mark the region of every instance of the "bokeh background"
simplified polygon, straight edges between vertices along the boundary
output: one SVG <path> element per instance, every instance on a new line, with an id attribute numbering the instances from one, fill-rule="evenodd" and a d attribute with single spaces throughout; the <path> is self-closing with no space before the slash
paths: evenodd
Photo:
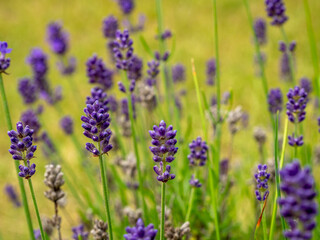
<path id="1" fill-rule="evenodd" d="M 62 111 L 74 116 L 76 136 L 83 145 L 87 141 L 82 134 L 80 118 L 84 104 L 79 106 L 72 91 L 76 91 L 84 101 L 91 88 L 86 77 L 85 64 L 86 60 L 95 53 L 104 59 L 110 67 L 110 63 L 105 46 L 106 42 L 101 31 L 103 18 L 112 13 L 121 20 L 122 16 L 116 2 L 111 0 L 86 1 L 82 0 L 29 1 L 15 0 L 6 1 L 2 0 L 0 4 L 0 41 L 7 41 L 13 50 L 10 56 L 12 62 L 8 74 L 4 78 L 13 123 L 18 122 L 21 112 L 27 109 L 17 91 L 17 83 L 20 78 L 31 75 L 31 69 L 26 63 L 26 58 L 33 47 L 42 47 L 49 56 L 49 78 L 53 86 L 59 85 L 63 87 L 64 98 L 61 104 Z M 254 185 L 250 184 L 252 172 L 258 160 L 258 151 L 252 135 L 253 127 L 259 125 L 269 130 L 268 141 L 268 156 L 272 158 L 272 134 L 261 81 L 256 77 L 253 59 L 254 53 L 253 39 L 244 6 L 242 0 L 230 0 L 226 1 L 218 1 L 218 14 L 221 73 L 221 91 L 233 90 L 233 106 L 241 105 L 243 109 L 249 113 L 250 123 L 248 128 L 239 132 L 234 142 L 231 174 L 234 174 L 237 185 L 233 192 L 237 199 L 235 203 L 238 208 L 233 214 L 234 219 L 240 224 L 240 229 L 244 232 L 250 232 L 256 220 L 254 208 L 250 199 L 254 198 Z M 194 87 L 191 75 L 191 58 L 194 58 L 201 89 L 205 89 L 208 98 L 214 94 L 215 87 L 205 87 L 205 64 L 208 59 L 215 56 L 213 28 L 212 2 L 204 0 L 163 0 L 164 29 L 170 29 L 175 36 L 176 50 L 170 63 L 183 63 L 187 70 L 187 83 L 176 88 L 184 88 L 188 91 L 187 99 L 182 103 L 189 106 L 182 111 L 192 114 L 192 138 L 201 134 L 201 130 Z M 284 25 L 289 39 L 297 41 L 296 58 L 296 77 L 314 77 L 302 1 L 285 1 L 289 21 Z M 76 86 L 68 83 L 69 79 L 61 76 L 56 68 L 56 57 L 51 53 L 45 38 L 47 23 L 60 19 L 70 35 L 70 54 L 77 58 L 78 68 L 72 79 Z M 3 239 L 27 239 L 27 229 L 22 209 L 15 209 L 3 194 L 0 201 L 0 232 Z M 267 56 L 266 71 L 269 87 L 280 87 L 285 93 L 292 85 L 279 81 L 279 60 L 278 41 L 283 39 L 279 28 L 268 25 L 267 31 L 268 43 L 263 49 Z M 1 193 L 6 183 L 13 183 L 18 191 L 17 180 L 12 159 L 8 152 L 9 142 L 2 105 L 0 105 L 0 185 Z M 158 49 L 158 43 L 155 39 L 157 28 L 155 1 L 140 0 L 136 2 L 136 7 L 131 19 L 136 22 L 140 12 L 146 15 L 145 30 L 141 33 L 152 49 Z M 57 114 L 52 108 L 46 107 L 44 118 L 52 136 L 60 143 L 59 147 L 67 160 L 71 163 L 75 162 L 76 153 L 70 141 L 60 129 Z M 49 202 L 43 195 L 44 188 L 43 175 L 46 161 L 39 151 L 36 161 L 38 169 L 33 181 L 41 213 L 51 216 L 53 211 Z M 320 1 L 309 0 L 318 49 L 320 49 Z M 307 141 L 317 145 L 318 139 L 316 115 L 308 114 L 308 120 L 304 123 Z M 267 19 L 263 0 L 249 0 L 254 17 L 262 17 Z M 138 34 L 133 36 L 135 52 L 144 58 L 144 64 L 151 59 L 142 46 Z M 230 142 L 230 135 L 226 130 L 223 139 L 222 157 L 227 156 Z M 74 200 L 69 199 L 69 215 L 76 221 L 77 215 L 72 204 Z M 70 239 L 70 226 L 66 222 L 63 229 L 66 239 Z M 83 174 L 79 166 L 75 165 L 74 171 Z M 178 157 L 176 161 L 188 161 Z M 161 119 L 153 119 L 155 124 Z M 182 127 L 187 124 L 182 119 Z M 153 161 L 149 158 L 142 161 Z M 173 42 L 169 41 L 169 49 Z M 284 117 L 280 119 L 283 125 Z M 33 216 L 35 225 L 37 219 Z M 33 214 L 32 204 L 30 208 Z"/>

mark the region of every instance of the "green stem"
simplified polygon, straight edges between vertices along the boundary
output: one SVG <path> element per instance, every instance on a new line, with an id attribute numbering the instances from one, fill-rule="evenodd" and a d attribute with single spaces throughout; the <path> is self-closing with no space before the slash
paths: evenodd
<path id="1" fill-rule="evenodd" d="M 192 187 L 190 196 L 189 201 L 187 213 L 185 220 L 185 222 L 189 221 L 191 212 L 193 207 L 195 192 L 195 187 Z"/>
<path id="2" fill-rule="evenodd" d="M 164 240 L 164 231 L 165 215 L 165 191 L 166 183 L 164 182 L 162 182 L 161 191 L 161 213 L 160 230 L 160 240 Z"/>
<path id="3" fill-rule="evenodd" d="M 292 51 L 291 53 L 288 49 L 289 45 L 289 41 L 283 26 L 283 24 L 280 28 L 282 34 L 285 42 L 288 53 L 289 59 L 290 71 L 293 83 L 294 85 L 295 83 L 295 76 L 294 69 L 293 56 Z"/>
<path id="4" fill-rule="evenodd" d="M 31 194 L 34 206 L 36 213 L 37 218 L 40 230 L 41 236 L 41 238 L 45 240 L 46 239 L 43 229 L 41 220 L 38 208 L 36 199 L 33 187 L 31 178 L 29 178 L 28 181 Z"/>
<path id="5" fill-rule="evenodd" d="M 308 1 L 309 0 L 304 0 L 304 7 L 306 19 L 306 23 L 309 40 L 309 42 L 311 53 L 314 71 L 314 76 L 313 78 L 316 95 L 318 96 L 318 99 L 320 99 L 320 91 L 319 93 L 320 88 L 319 83 L 320 77 L 319 62 L 315 37 L 312 24 L 312 20 L 309 6 Z"/>
<path id="6" fill-rule="evenodd" d="M 16 171 L 17 179 L 18 177 L 19 186 L 22 198 L 22 201 L 27 222 L 30 238 L 30 239 L 35 240 L 34 234 L 33 231 L 33 227 L 27 199 L 25 188 L 23 181 L 23 179 L 17 174 L 21 171 L 19 171 L 19 161 L 14 161 Z M 10 113 L 7 100 L 3 81 L 1 72 L 0 74 L 0 92 L 3 105 L 6 119 L 7 126 L 7 130 L 9 131 L 13 129 L 12 124 Z"/>
<path id="7" fill-rule="evenodd" d="M 109 206 L 108 195 L 108 190 L 106 174 L 106 170 L 104 164 L 103 158 L 101 152 L 101 147 L 99 142 L 99 151 L 100 153 L 99 158 L 100 170 L 104 196 L 106 213 L 107 217 L 108 230 L 109 238 L 111 240 L 113 240 L 113 236 L 112 227 L 110 210 Z"/>
<path id="8" fill-rule="evenodd" d="M 214 215 L 215 215 L 214 219 L 216 235 L 216 240 L 220 240 L 220 234 L 219 223 L 217 207 L 217 198 L 219 182 L 220 166 L 220 159 L 221 137 L 221 133 L 222 135 L 220 116 L 221 116 L 220 109 L 221 105 L 220 80 L 220 66 L 219 47 L 218 26 L 217 7 L 216 0 L 212 0 L 213 10 L 214 32 L 215 43 L 216 63 L 216 84 L 217 106 L 217 116 L 218 122 L 216 126 L 217 130 L 216 139 L 216 149 L 215 154 L 216 152 L 215 162 L 214 160 L 216 170 L 217 182 L 215 185 L 216 186 L 214 190 L 215 192 L 213 202 Z"/>
<path id="9" fill-rule="evenodd" d="M 266 219 L 266 215 L 267 214 L 263 213 L 262 220 L 263 235 L 263 239 L 266 240 L 267 240 L 267 232 Z M 261 213 L 263 210 L 263 201 L 260 205 L 261 209 Z"/>
<path id="10" fill-rule="evenodd" d="M 280 181 L 278 163 L 278 127 L 279 113 L 278 111 L 276 116 L 275 123 L 275 130 L 274 128 L 275 136 L 274 145 L 275 157 L 274 162 L 275 160 L 275 174 L 276 182 L 277 196 L 280 197 L 281 197 L 280 185 Z M 285 222 L 283 217 L 281 216 L 280 216 L 282 228 L 283 231 L 285 231 Z M 286 136 L 283 137 L 286 138 Z M 283 150 L 284 152 L 284 149 Z M 276 200 L 277 202 L 277 199 Z M 277 208 L 277 205 L 276 206 Z"/>

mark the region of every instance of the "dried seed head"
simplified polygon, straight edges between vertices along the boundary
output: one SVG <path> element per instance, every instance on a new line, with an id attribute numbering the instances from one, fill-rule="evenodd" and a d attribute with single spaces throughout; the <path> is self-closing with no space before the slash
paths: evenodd
<path id="1" fill-rule="evenodd" d="M 141 209 L 137 209 L 135 210 L 128 206 L 126 206 L 123 210 L 123 214 L 128 217 L 128 220 L 130 225 L 134 225 L 137 221 L 138 219 L 142 217 L 142 211 Z"/>
<path id="2" fill-rule="evenodd" d="M 92 235 L 94 240 L 109 240 L 108 235 L 106 231 L 107 231 L 107 223 L 104 222 L 104 221 L 96 219 L 94 222 L 93 229 L 91 231 L 91 235 Z"/>
<path id="3" fill-rule="evenodd" d="M 45 185 L 49 187 L 49 190 L 45 191 L 45 196 L 50 200 L 54 202 L 56 202 L 60 199 L 62 199 L 65 195 L 65 194 L 61 189 L 61 187 L 64 183 L 63 174 L 61 171 L 61 166 L 59 165 L 55 166 L 52 164 L 46 166 L 46 171 L 44 177 L 45 177 L 44 181 Z"/>
<path id="4" fill-rule="evenodd" d="M 182 240 L 184 236 L 188 235 L 190 232 L 190 226 L 189 222 L 185 222 L 181 227 L 174 228 L 171 223 L 172 222 L 167 221 L 165 224 L 165 238 L 168 240 Z"/>
<path id="5" fill-rule="evenodd" d="M 253 134 L 255 139 L 259 145 L 263 145 L 266 141 L 266 133 L 264 129 L 260 127 L 255 127 L 254 130 L 254 134 Z"/>

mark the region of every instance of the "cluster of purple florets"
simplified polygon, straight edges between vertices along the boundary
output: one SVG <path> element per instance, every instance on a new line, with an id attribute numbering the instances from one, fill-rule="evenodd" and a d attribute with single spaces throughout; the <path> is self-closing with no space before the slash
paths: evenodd
<path id="1" fill-rule="evenodd" d="M 69 135 L 73 134 L 73 121 L 71 117 L 70 116 L 67 116 L 63 117 L 60 121 L 60 125 L 62 129 L 65 133 L 65 134 Z"/>
<path id="2" fill-rule="evenodd" d="M 316 226 L 315 216 L 318 212 L 318 205 L 315 200 L 316 195 L 315 188 L 315 183 L 309 167 L 301 168 L 299 161 L 294 161 L 288 164 L 280 171 L 281 181 L 280 189 L 286 195 L 279 200 L 279 204 L 281 208 L 280 212 L 287 222 L 290 228 L 284 232 L 284 236 L 290 239 L 312 239 L 312 231 Z"/>
<path id="3" fill-rule="evenodd" d="M 155 165 L 154 170 L 158 176 L 157 175 L 157 180 L 162 182 L 166 182 L 175 178 L 175 174 L 170 174 L 171 166 L 166 164 L 171 163 L 175 158 L 174 156 L 177 152 L 178 148 L 175 146 L 177 142 L 175 138 L 177 130 L 176 132 L 171 125 L 167 127 L 166 123 L 162 120 L 159 125 L 160 126 L 154 125 L 152 130 L 150 130 L 149 133 L 152 139 L 151 144 L 152 142 L 153 147 L 150 147 L 150 151 L 154 154 L 153 160 L 157 163 L 159 163 L 159 166 Z"/>
<path id="4" fill-rule="evenodd" d="M 113 71 L 108 69 L 101 58 L 99 58 L 98 58 L 96 54 L 87 60 L 86 64 L 87 70 L 87 76 L 89 79 L 89 83 L 94 83 L 98 84 L 107 90 L 111 88 L 113 85 Z"/>
<path id="5" fill-rule="evenodd" d="M 152 86 L 156 85 L 156 77 L 158 76 L 159 72 L 160 61 L 153 60 L 147 63 L 148 67 L 148 68 L 147 72 L 148 76 L 146 80 L 146 84 L 150 86 Z"/>
<path id="6" fill-rule="evenodd" d="M 140 217 L 137 221 L 136 226 L 132 227 L 127 227 L 126 230 L 127 234 L 123 235 L 126 240 L 154 240 L 157 234 L 158 230 L 154 229 L 154 225 L 153 224 L 149 224 L 146 228 L 143 221 Z"/>
<path id="7" fill-rule="evenodd" d="M 129 31 L 125 29 L 122 33 L 119 29 L 116 32 L 116 38 L 114 42 L 113 41 L 113 46 L 114 56 L 116 60 L 116 68 L 124 70 L 128 70 L 129 67 L 131 63 L 131 59 L 133 55 L 133 46 L 132 48 L 133 42 L 131 38 L 130 39 Z"/>
<path id="8" fill-rule="evenodd" d="M 303 137 L 302 135 L 297 137 L 293 136 L 295 135 L 293 133 L 291 137 L 289 134 L 288 139 L 288 144 L 293 147 L 299 147 L 303 145 L 304 144 Z"/>
<path id="9" fill-rule="evenodd" d="M 84 225 L 82 224 L 78 226 L 72 228 L 73 236 L 71 237 L 75 240 L 88 240 L 89 234 L 88 232 L 85 232 L 84 227 Z"/>
<path id="10" fill-rule="evenodd" d="M 198 137 L 198 138 L 192 141 L 189 145 L 190 150 L 190 154 L 188 156 L 189 162 L 191 166 L 204 166 L 206 162 L 207 158 L 208 147 L 205 141 L 202 141 L 201 137 Z"/>
<path id="11" fill-rule="evenodd" d="M 92 143 L 86 143 L 86 149 L 90 152 L 97 156 L 108 153 L 112 149 L 112 145 L 109 143 L 111 136 L 112 132 L 109 128 L 110 122 L 107 103 L 108 103 L 107 96 L 103 91 L 103 90 L 98 88 L 94 88 L 91 92 L 91 97 L 87 97 L 86 106 L 84 109 L 84 113 L 87 115 L 80 117 L 83 122 L 82 126 L 84 130 L 83 134 L 87 137 L 91 139 L 99 145 L 100 149 L 99 151 L 96 146 Z"/>
<path id="12" fill-rule="evenodd" d="M 212 59 L 209 59 L 206 64 L 206 73 L 207 79 L 206 81 L 207 85 L 211 86 L 214 85 L 214 82 L 216 74 L 216 61 L 213 57 Z"/>
<path id="13" fill-rule="evenodd" d="M 257 42 L 258 40 L 259 45 L 263 45 L 266 44 L 267 40 L 266 35 L 266 23 L 264 19 L 262 18 L 257 18 L 254 23 L 254 31 L 256 36 Z"/>
<path id="14" fill-rule="evenodd" d="M 282 93 L 280 89 L 281 88 L 274 88 L 276 89 L 271 89 L 268 94 L 268 100 L 269 110 L 272 114 L 276 114 L 279 110 L 280 113 L 282 111 L 283 99 Z"/>
<path id="15" fill-rule="evenodd" d="M 9 68 L 11 60 L 9 59 L 11 58 L 6 58 L 6 54 L 7 54 L 11 53 L 12 49 L 8 48 L 8 46 L 7 42 L 0 42 L 0 54 L 1 52 L 0 59 L 0 73 L 2 73 L 6 71 Z"/>
<path id="16" fill-rule="evenodd" d="M 306 113 L 305 109 L 308 101 L 308 95 L 306 91 L 298 86 L 297 86 L 293 88 L 295 89 L 290 89 L 287 95 L 288 100 L 287 105 L 287 112 L 288 118 L 291 122 L 295 123 L 296 122 L 301 122 L 305 119 Z"/>
<path id="17" fill-rule="evenodd" d="M 286 11 L 284 4 L 282 0 L 265 0 L 267 15 L 272 18 L 271 24 L 273 25 L 280 26 L 285 23 L 288 19 L 288 18 L 285 14 L 285 9 Z"/>
<path id="18" fill-rule="evenodd" d="M 264 201 L 269 193 L 268 188 L 268 181 L 270 177 L 270 175 L 267 171 L 267 165 L 263 165 L 259 164 L 258 167 L 258 172 L 254 175 L 257 183 L 257 190 L 255 191 L 256 197 L 258 201 Z"/>
<path id="19" fill-rule="evenodd" d="M 20 165 L 19 168 L 20 169 L 19 176 L 27 179 L 31 177 L 31 176 L 35 174 L 35 169 L 36 165 L 34 163 L 30 164 L 30 160 L 34 157 L 34 152 L 36 151 L 37 147 L 38 146 L 33 145 L 33 135 L 34 131 L 27 126 L 23 126 L 22 122 L 18 122 L 16 126 L 17 127 L 17 131 L 12 130 L 7 132 L 9 137 L 10 137 L 11 145 L 9 151 L 12 156 L 14 160 L 22 160 L 24 161 L 24 165 Z"/>

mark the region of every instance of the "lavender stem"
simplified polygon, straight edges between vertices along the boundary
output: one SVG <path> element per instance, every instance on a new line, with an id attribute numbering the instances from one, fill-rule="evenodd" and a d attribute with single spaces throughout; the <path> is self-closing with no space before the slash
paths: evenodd
<path id="1" fill-rule="evenodd" d="M 29 186 L 31 195 L 32 197 L 33 202 L 36 213 L 37 218 L 40 230 L 42 240 L 46 240 L 46 235 L 44 233 L 41 220 L 38 208 L 36 199 L 34 191 L 32 181 L 30 177 L 28 180 L 28 182 Z"/>
<path id="2" fill-rule="evenodd" d="M 165 215 L 165 191 L 166 183 L 164 182 L 162 182 L 161 191 L 161 213 L 160 230 L 160 240 L 164 240 L 164 231 Z"/>
<path id="3" fill-rule="evenodd" d="M 102 183 L 104 196 L 105 204 L 107 219 L 108 227 L 109 239 L 112 240 L 113 240 L 113 236 L 112 227 L 110 210 L 109 206 L 108 195 L 108 189 L 106 175 L 106 170 L 101 152 L 101 147 L 99 142 L 99 153 L 100 151 L 99 158 L 100 170 Z"/>

